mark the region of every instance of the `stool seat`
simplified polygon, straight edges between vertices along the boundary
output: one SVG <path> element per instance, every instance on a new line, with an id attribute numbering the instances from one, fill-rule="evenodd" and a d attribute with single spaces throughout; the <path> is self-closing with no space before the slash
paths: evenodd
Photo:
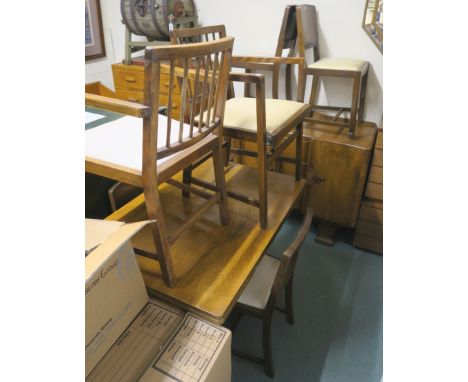
<path id="1" fill-rule="evenodd" d="M 323 58 L 313 63 L 308 65 L 308 69 L 330 70 L 349 71 L 355 71 L 363 73 L 367 72 L 368 68 L 368 62 L 363 60 L 347 58 Z"/>

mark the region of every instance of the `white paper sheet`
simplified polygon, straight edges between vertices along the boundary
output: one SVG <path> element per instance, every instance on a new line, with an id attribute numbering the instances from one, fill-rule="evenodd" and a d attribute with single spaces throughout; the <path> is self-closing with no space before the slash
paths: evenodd
<path id="1" fill-rule="evenodd" d="M 105 118 L 105 116 L 98 114 L 85 111 L 85 124 L 87 124 L 103 118 Z"/>

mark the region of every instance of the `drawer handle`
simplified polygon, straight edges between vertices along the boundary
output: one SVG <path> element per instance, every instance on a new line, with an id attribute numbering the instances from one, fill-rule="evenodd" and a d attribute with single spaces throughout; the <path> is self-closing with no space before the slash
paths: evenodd
<path id="1" fill-rule="evenodd" d="M 128 96 L 127 100 L 133 102 L 138 102 L 138 99 L 137 98 L 129 97 Z"/>
<path id="2" fill-rule="evenodd" d="M 125 80 L 127 82 L 134 83 L 136 82 L 136 78 L 134 77 L 126 77 Z"/>

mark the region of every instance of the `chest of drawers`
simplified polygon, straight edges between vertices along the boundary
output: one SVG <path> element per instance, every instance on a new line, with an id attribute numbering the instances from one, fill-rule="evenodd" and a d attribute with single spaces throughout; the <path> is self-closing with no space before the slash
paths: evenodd
<path id="1" fill-rule="evenodd" d="M 144 66 L 140 64 L 125 65 L 120 63 L 112 65 L 112 70 L 116 96 L 119 99 L 135 102 L 142 103 L 144 98 Z M 161 68 L 160 91 L 159 101 L 161 106 L 168 106 L 169 82 L 169 69 L 163 65 Z M 173 85 L 174 89 L 172 104 L 172 111 L 171 115 L 173 119 L 179 120 L 180 112 L 180 91 L 179 86 L 175 81 Z"/>
<path id="2" fill-rule="evenodd" d="M 373 156 L 367 181 L 364 197 L 362 200 L 358 219 L 353 240 L 353 245 L 368 250 L 379 253 L 383 253 L 383 130 L 379 129 L 373 153 Z"/>

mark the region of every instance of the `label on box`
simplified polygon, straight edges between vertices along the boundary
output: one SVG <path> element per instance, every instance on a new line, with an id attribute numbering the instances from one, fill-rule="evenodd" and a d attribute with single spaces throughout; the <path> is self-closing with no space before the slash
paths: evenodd
<path id="1" fill-rule="evenodd" d="M 191 382 L 196 382 L 201 380 L 220 347 L 223 346 L 223 341 L 228 334 L 227 329 L 212 325 L 190 314 L 187 314 L 182 324 L 166 347 L 158 356 L 149 370 L 145 373 L 140 381 L 152 380 L 153 373 L 159 372 L 176 381 Z"/>
<path id="2" fill-rule="evenodd" d="M 148 367 L 148 366 L 174 331 L 178 326 L 182 320 L 183 313 L 162 303 L 150 301 L 142 310 L 119 338 L 85 380 L 102 382 L 109 381 L 118 381 L 122 382 L 135 381 Z"/>

